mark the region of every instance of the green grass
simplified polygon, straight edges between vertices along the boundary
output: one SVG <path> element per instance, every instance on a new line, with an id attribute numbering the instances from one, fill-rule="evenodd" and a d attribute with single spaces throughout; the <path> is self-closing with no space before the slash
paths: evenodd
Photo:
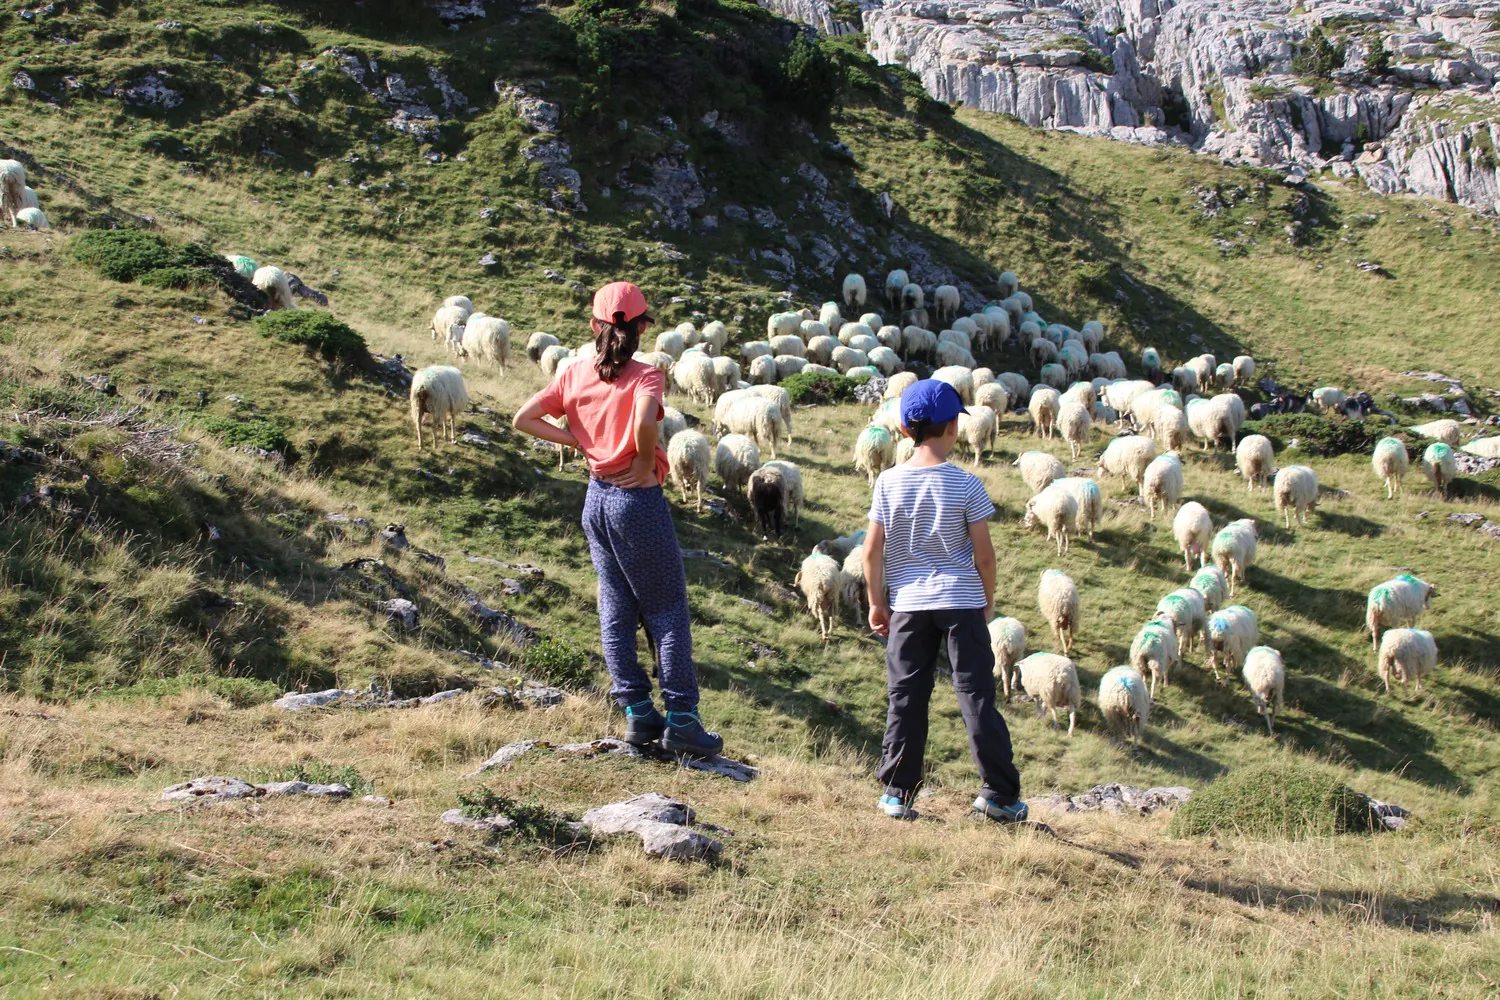
<path id="1" fill-rule="evenodd" d="M 1380 824 L 1371 811 L 1369 800 L 1350 789 L 1336 773 L 1293 758 L 1238 769 L 1201 790 L 1174 815 L 1171 831 L 1178 836 L 1226 834 L 1275 839 L 1297 839 L 1369 831 Z"/>

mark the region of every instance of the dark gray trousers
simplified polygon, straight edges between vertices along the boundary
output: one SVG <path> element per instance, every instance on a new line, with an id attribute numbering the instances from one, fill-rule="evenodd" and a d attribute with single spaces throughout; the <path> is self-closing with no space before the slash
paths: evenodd
<path id="1" fill-rule="evenodd" d="M 1020 778 L 1014 763 L 1010 733 L 996 706 L 993 653 L 982 609 L 957 609 L 892 613 L 886 654 L 889 704 L 883 759 L 877 775 L 889 793 L 910 802 L 921 784 L 929 723 L 929 708 L 939 650 L 946 643 L 958 704 L 968 732 L 970 751 L 982 781 L 981 794 L 1008 805 L 1020 796 Z"/>

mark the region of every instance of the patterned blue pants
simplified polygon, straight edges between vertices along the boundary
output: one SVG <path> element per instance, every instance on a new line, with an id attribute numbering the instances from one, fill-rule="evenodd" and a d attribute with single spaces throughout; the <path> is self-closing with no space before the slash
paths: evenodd
<path id="1" fill-rule="evenodd" d="M 638 660 L 636 637 L 638 625 L 643 621 L 649 637 L 655 642 L 660 666 L 660 684 L 668 711 L 695 710 L 699 700 L 684 570 L 668 503 L 661 488 L 625 489 L 591 479 L 583 508 L 582 524 L 599 579 L 598 603 L 603 655 L 613 681 L 612 694 L 622 706 L 650 698 L 652 683 Z"/>

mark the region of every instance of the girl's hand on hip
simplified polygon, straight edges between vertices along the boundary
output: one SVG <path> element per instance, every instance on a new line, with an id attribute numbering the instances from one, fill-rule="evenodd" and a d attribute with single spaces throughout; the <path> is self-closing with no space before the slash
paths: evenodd
<path id="1" fill-rule="evenodd" d="M 644 466 L 639 462 L 633 463 L 630 469 L 611 478 L 610 482 L 617 487 L 628 489 L 653 488 L 659 485 L 655 472 L 654 454 L 650 463 Z"/>

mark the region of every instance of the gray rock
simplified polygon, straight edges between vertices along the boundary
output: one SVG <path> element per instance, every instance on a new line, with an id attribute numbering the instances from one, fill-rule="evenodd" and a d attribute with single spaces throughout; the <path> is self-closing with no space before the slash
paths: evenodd
<path id="1" fill-rule="evenodd" d="M 694 811 L 683 802 L 652 792 L 590 810 L 581 817 L 581 824 L 597 837 L 633 834 L 640 836 L 645 851 L 648 855 L 679 860 L 705 859 L 717 856 L 723 847 L 721 843 L 691 828 L 695 818 Z"/>
<path id="2" fill-rule="evenodd" d="M 258 797 L 264 794 L 263 790 L 239 778 L 220 776 L 205 776 L 171 786 L 161 793 L 161 801 L 222 801 Z"/>
<path id="3" fill-rule="evenodd" d="M 378 533 L 379 537 L 385 545 L 397 549 L 404 549 L 409 548 L 410 544 L 405 535 L 404 525 L 392 523 Z"/>
<path id="4" fill-rule="evenodd" d="M 525 754 L 536 751 L 547 751 L 590 759 L 600 756 L 617 756 L 642 761 L 656 761 L 724 777 L 740 782 L 748 782 L 758 776 L 758 769 L 727 757 L 698 758 L 666 752 L 658 747 L 638 748 L 614 738 L 607 737 L 599 740 L 555 746 L 538 740 L 525 740 L 502 747 L 466 777 L 473 777 L 495 768 L 507 767 Z"/>
<path id="5" fill-rule="evenodd" d="M 442 823 L 459 826 L 491 833 L 504 831 L 514 826 L 514 822 L 508 818 L 498 814 L 493 816 L 478 819 L 465 816 L 461 808 L 453 808 L 442 813 L 440 819 Z"/>
<path id="6" fill-rule="evenodd" d="M 419 612 L 417 606 L 409 600 L 402 598 L 398 598 L 380 602 L 377 606 L 380 610 L 384 611 L 388 620 L 399 622 L 405 631 L 413 631 L 417 629 L 419 624 Z"/>
<path id="7" fill-rule="evenodd" d="M 459 437 L 459 442 L 478 447 L 490 447 L 491 441 L 485 436 L 476 432 L 466 432 Z"/>
<path id="8" fill-rule="evenodd" d="M 418 699 L 419 703 L 423 705 L 430 705 L 452 700 L 462 696 L 465 692 L 461 689 L 449 689 L 432 694 Z"/>
<path id="9" fill-rule="evenodd" d="M 304 796 L 322 798 L 349 798 L 353 791 L 343 784 L 316 784 L 294 780 L 265 783 L 258 786 L 265 797 Z"/>
<path id="10" fill-rule="evenodd" d="M 521 686 L 516 692 L 517 697 L 523 702 L 540 707 L 548 707 L 562 703 L 567 697 L 566 692 L 558 688 L 527 680 Z"/>
<path id="11" fill-rule="evenodd" d="M 1117 814 L 1128 811 L 1145 816 L 1164 808 L 1173 808 L 1192 797 L 1191 789 L 1179 786 L 1155 787 L 1144 791 L 1136 787 L 1117 783 L 1094 787 L 1076 797 L 1057 792 L 1048 797 L 1031 801 L 1030 805 L 1068 812 L 1084 812 L 1101 811 Z"/>
<path id="12" fill-rule="evenodd" d="M 369 794 L 362 797 L 359 801 L 363 803 L 374 805 L 391 806 L 393 802 L 387 797 L 373 794 Z"/>
<path id="13" fill-rule="evenodd" d="M 331 689 L 320 692 L 300 693 L 287 693 L 272 703 L 273 707 L 286 711 L 297 711 L 328 706 L 342 700 L 357 698 L 361 692 L 354 690 Z"/>

